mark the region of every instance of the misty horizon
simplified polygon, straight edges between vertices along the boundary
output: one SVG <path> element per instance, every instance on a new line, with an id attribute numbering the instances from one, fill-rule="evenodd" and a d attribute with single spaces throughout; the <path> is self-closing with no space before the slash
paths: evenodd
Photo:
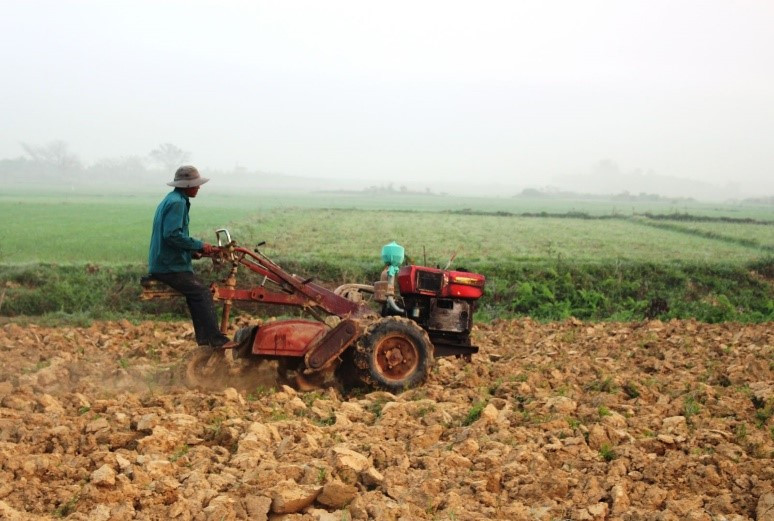
<path id="1" fill-rule="evenodd" d="M 60 141 L 84 168 L 119 164 L 159 169 L 147 156 L 162 144 L 171 143 L 189 153 L 188 161 L 204 172 L 252 172 L 354 187 L 405 185 L 421 190 L 512 195 L 525 188 L 613 194 L 624 191 L 717 201 L 774 195 L 774 27 L 774 5 L 766 3 L 634 1 L 625 3 L 552 1 L 535 4 L 493 2 L 475 6 L 460 2 L 398 2 L 380 6 L 349 1 L 273 3 L 209 2 L 109 2 L 34 0 L 0 6 L 3 121 L 0 127 L 0 159 L 32 158 L 24 146 L 40 149 Z"/>
<path id="2" fill-rule="evenodd" d="M 759 193 L 745 197 L 738 185 L 716 186 L 709 183 L 658 175 L 638 169 L 626 172 L 615 162 L 607 159 L 598 162 L 584 174 L 559 177 L 544 185 L 510 183 L 475 185 L 468 183 L 441 183 L 395 177 L 385 182 L 374 182 L 366 175 L 360 179 L 304 177 L 250 169 L 244 167 L 200 169 L 206 177 L 210 176 L 213 181 L 211 188 L 221 192 L 274 190 L 278 191 L 348 193 L 385 193 L 439 195 L 470 195 L 492 197 L 536 196 L 540 197 L 635 196 L 655 196 L 667 199 L 693 199 L 701 201 L 733 201 L 749 199 L 764 200 L 769 194 Z M 61 140 L 39 146 L 21 143 L 25 153 L 15 158 L 0 158 L 0 176 L 8 190 L 20 189 L 42 191 L 63 189 L 95 191 L 120 187 L 126 191 L 153 192 L 163 189 L 179 165 L 192 163 L 193 154 L 169 143 L 162 144 L 147 154 L 113 158 L 102 158 L 92 163 L 86 163 Z"/>

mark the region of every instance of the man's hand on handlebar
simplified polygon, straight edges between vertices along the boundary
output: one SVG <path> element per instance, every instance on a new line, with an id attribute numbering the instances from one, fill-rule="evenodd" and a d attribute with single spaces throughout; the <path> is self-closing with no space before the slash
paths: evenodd
<path id="1" fill-rule="evenodd" d="M 210 256 L 220 250 L 216 247 L 208 243 L 204 243 L 202 249 L 198 252 L 205 256 Z"/>

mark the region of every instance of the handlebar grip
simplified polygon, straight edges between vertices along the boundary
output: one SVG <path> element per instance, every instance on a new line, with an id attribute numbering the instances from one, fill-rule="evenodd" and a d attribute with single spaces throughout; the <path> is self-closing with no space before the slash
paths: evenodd
<path id="1" fill-rule="evenodd" d="M 229 245 L 232 241 L 230 234 L 228 230 L 224 228 L 220 229 L 216 230 L 217 245 L 220 247 Z M 226 239 L 226 243 L 222 245 L 221 234 L 225 235 Z"/>

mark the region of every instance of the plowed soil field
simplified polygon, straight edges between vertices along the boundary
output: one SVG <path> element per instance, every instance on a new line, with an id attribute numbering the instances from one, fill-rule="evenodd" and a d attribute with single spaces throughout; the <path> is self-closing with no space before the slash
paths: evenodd
<path id="1" fill-rule="evenodd" d="M 229 520 L 237 519 L 305 521 L 384 520 L 774 520 L 774 325 L 707 324 L 688 321 L 590 324 L 573 321 L 550 324 L 521 320 L 478 325 L 473 336 L 481 351 L 470 364 L 458 359 L 438 359 L 427 384 L 399 395 L 369 390 L 343 391 L 335 386 L 304 393 L 278 382 L 271 362 L 253 370 L 251 378 L 224 377 L 202 389 L 187 387 L 180 379 L 182 361 L 195 349 L 189 323 L 96 323 L 90 328 L 52 328 L 6 324 L 0 330 L 0 519 L 126 520 L 131 519 Z"/>

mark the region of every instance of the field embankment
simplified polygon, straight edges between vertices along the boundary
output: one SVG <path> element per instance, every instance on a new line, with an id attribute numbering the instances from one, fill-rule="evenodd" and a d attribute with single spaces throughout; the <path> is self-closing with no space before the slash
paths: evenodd
<path id="1" fill-rule="evenodd" d="M 478 320 L 528 316 L 541 320 L 561 320 L 571 317 L 587 320 L 637 320 L 647 318 L 694 318 L 707 322 L 734 321 L 761 322 L 774 320 L 774 261 L 764 261 L 744 266 L 724 264 L 586 263 L 558 262 L 542 263 L 473 263 L 466 268 L 487 275 L 487 291 L 479 306 Z M 149 316 L 184 317 L 187 309 L 182 301 L 140 302 L 139 278 L 146 272 L 142 266 L 101 266 L 90 264 L 65 266 L 47 265 L 0 266 L 0 277 L 5 283 L 0 292 L 4 297 L 0 306 L 0 316 L 43 316 L 80 320 L 115 318 L 141 319 Z M 318 280 L 331 287 L 345 282 L 378 280 L 379 266 L 347 262 L 343 259 L 334 264 L 321 261 L 300 262 L 287 259 L 281 261 L 289 270 L 304 275 L 315 274 Z M 266 310 L 252 305 L 242 305 L 243 312 L 265 316 L 283 312 L 277 309 Z M 201 276 L 206 280 L 218 280 L 226 275 L 213 271 L 209 263 L 202 263 Z M 260 282 L 245 275 L 244 284 Z"/>
<path id="2" fill-rule="evenodd" d="M 718 264 L 691 264 L 679 265 L 644 263 L 576 264 L 563 263 L 473 264 L 467 269 L 487 274 L 487 291 L 479 306 L 478 320 L 529 316 L 541 320 L 561 320 L 572 317 L 584 320 L 621 320 L 693 318 L 706 322 L 738 321 L 747 322 L 763 322 L 774 320 L 773 282 L 774 260 L 745 266 Z M 137 320 L 151 316 L 184 317 L 186 310 L 183 300 L 141 302 L 139 280 L 144 273 L 143 266 L 79 266 L 25 265 L 21 266 L 0 266 L 0 279 L 5 281 L 0 306 L 0 315 L 8 317 L 39 316 L 85 320 L 111 318 L 131 318 Z M 288 260 L 284 263 L 291 271 L 303 274 L 323 274 L 322 282 L 332 287 L 344 282 L 378 280 L 379 272 L 370 267 L 342 262 L 332 265 L 321 262 L 300 263 Z M 239 307 L 245 312 L 265 316 L 283 311 L 276 309 L 267 310 L 248 304 Z M 205 280 L 219 280 L 225 274 L 214 272 L 207 263 L 199 273 Z M 245 284 L 260 282 L 245 276 Z"/>

